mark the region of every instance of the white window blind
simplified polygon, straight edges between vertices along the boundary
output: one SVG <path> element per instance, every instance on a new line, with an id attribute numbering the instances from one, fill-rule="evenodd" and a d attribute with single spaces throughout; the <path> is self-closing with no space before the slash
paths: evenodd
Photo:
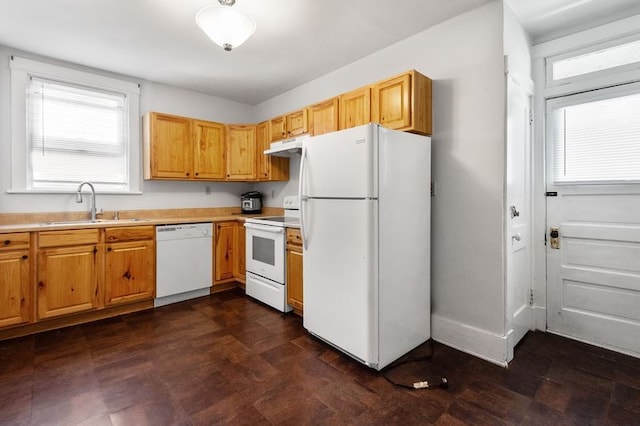
<path id="1" fill-rule="evenodd" d="M 128 151 L 126 94 L 108 92 L 40 78 L 32 77 L 28 90 L 27 132 L 32 176 L 31 184 L 32 188 L 63 188 L 68 185 L 74 186 L 83 181 L 90 181 L 103 190 L 128 191 Z"/>
<path id="2" fill-rule="evenodd" d="M 594 93 L 588 93 L 566 97 L 557 102 L 550 102 L 550 114 L 551 136 L 553 140 L 553 180 L 557 183 L 567 182 L 590 183 L 640 182 L 640 93 L 631 93 L 623 88 L 600 89 Z"/>

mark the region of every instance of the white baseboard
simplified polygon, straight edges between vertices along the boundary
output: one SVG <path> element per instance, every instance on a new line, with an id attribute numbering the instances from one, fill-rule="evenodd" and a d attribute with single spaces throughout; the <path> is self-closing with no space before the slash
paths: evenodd
<path id="1" fill-rule="evenodd" d="M 508 362 L 508 336 L 499 335 L 465 324 L 432 314 L 432 338 L 436 341 L 503 367 L 506 367 Z"/>

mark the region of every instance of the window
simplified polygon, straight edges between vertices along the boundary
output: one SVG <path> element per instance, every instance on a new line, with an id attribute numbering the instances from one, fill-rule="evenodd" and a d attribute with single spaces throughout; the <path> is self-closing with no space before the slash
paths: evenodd
<path id="1" fill-rule="evenodd" d="M 549 137 L 552 142 L 552 179 L 554 183 L 609 183 L 640 182 L 640 104 L 640 84 L 629 84 L 622 86 L 607 88 L 560 98 L 548 101 L 548 119 Z"/>
<path id="2" fill-rule="evenodd" d="M 138 116 L 138 86 L 132 83 L 18 58 L 11 60 L 13 132 L 12 139 L 12 187 L 13 191 L 60 192 L 75 191 L 81 181 L 91 181 L 100 192 L 130 193 L 139 191 L 140 171 Z"/>
<path id="3" fill-rule="evenodd" d="M 560 80 L 623 66 L 640 62 L 640 39 L 632 42 L 619 45 L 611 46 L 584 54 L 576 55 L 561 59 L 551 60 L 551 76 L 553 80 Z"/>

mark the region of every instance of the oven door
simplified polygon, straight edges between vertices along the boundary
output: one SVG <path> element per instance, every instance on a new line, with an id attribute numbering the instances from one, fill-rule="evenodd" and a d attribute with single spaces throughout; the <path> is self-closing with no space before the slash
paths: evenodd
<path id="1" fill-rule="evenodd" d="M 250 223 L 246 223 L 246 270 L 281 284 L 285 283 L 285 229 L 280 227 Z"/>

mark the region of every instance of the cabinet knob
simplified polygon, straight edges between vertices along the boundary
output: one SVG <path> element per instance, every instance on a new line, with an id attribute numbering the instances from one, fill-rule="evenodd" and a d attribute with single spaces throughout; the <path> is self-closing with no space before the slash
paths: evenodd
<path id="1" fill-rule="evenodd" d="M 108 247 L 107 250 L 108 251 L 110 251 L 108 252 L 112 251 L 112 247 Z"/>
<path id="2" fill-rule="evenodd" d="M 8 245 L 11 244 L 11 240 L 5 240 L 3 241 L 4 245 Z"/>
<path id="3" fill-rule="evenodd" d="M 196 172 L 194 173 L 196 177 L 197 176 L 199 175 L 199 172 Z"/>
<path id="4" fill-rule="evenodd" d="M 186 176 L 189 176 L 191 174 L 188 172 L 187 171 Z"/>
<path id="5" fill-rule="evenodd" d="M 28 255 L 23 255 L 22 258 L 24 260 L 28 259 Z"/>

